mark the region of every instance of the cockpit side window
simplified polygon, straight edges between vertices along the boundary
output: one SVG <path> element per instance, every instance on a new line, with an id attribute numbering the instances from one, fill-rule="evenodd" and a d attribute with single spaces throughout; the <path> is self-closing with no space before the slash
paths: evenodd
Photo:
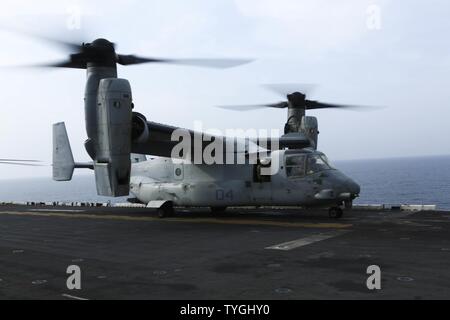
<path id="1" fill-rule="evenodd" d="M 304 177 L 305 175 L 305 168 L 306 156 L 304 155 L 292 155 L 286 157 L 286 171 L 287 177 L 292 178 L 297 178 Z"/>
<path id="2" fill-rule="evenodd" d="M 324 171 L 332 169 L 330 165 L 327 162 L 326 157 L 323 158 L 321 155 L 317 154 L 310 154 L 307 159 L 306 170 L 306 174 L 309 175 Z"/>
<path id="3" fill-rule="evenodd" d="M 330 162 L 328 158 L 325 154 L 321 153 L 323 154 L 320 154 L 320 156 L 325 163 L 331 168 L 329 169 L 335 169 L 331 163 Z"/>

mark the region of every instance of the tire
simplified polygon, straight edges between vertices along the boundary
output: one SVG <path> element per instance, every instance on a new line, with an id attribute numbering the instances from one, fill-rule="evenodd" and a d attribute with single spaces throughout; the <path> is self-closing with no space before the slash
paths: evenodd
<path id="1" fill-rule="evenodd" d="M 329 217 L 334 219 L 338 219 L 342 217 L 343 215 L 343 210 L 341 208 L 337 207 L 333 207 L 329 209 Z"/>
<path id="2" fill-rule="evenodd" d="M 159 218 L 162 218 L 173 217 L 175 212 L 174 211 L 173 204 L 170 202 L 166 203 L 164 205 L 157 209 L 157 211 Z"/>

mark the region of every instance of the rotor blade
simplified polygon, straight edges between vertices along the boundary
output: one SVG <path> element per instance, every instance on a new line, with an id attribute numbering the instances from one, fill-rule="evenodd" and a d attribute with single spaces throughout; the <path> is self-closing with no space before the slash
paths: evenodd
<path id="1" fill-rule="evenodd" d="M 10 162 L 33 162 L 37 163 L 42 161 L 36 160 L 31 160 L 15 159 L 0 159 L 0 161 L 5 162 L 3 161 Z"/>
<path id="2" fill-rule="evenodd" d="M 202 67 L 221 68 L 229 68 L 237 66 L 251 62 L 253 60 L 245 59 L 174 59 L 152 58 L 141 57 L 134 55 L 118 55 L 118 63 L 122 65 L 130 65 L 146 63 L 163 63 L 183 65 L 196 66 Z"/>
<path id="3" fill-rule="evenodd" d="M 23 166 L 30 166 L 37 167 L 39 166 L 40 167 L 45 165 L 37 164 L 28 163 L 12 162 L 4 161 L 0 161 L 0 164 L 14 165 Z"/>
<path id="4" fill-rule="evenodd" d="M 37 64 L 31 67 L 35 67 L 40 68 L 38 67 L 47 68 L 67 68 L 84 69 L 86 68 L 86 64 L 81 62 L 76 62 L 68 60 L 64 61 L 42 64 Z"/>
<path id="5" fill-rule="evenodd" d="M 6 31 L 12 33 L 20 34 L 29 37 L 33 38 L 53 44 L 66 49 L 72 52 L 77 52 L 81 50 L 82 45 L 82 41 L 78 41 L 76 40 L 70 41 L 47 36 L 33 32 L 15 28 L 0 25 L 0 30 Z"/>
<path id="6" fill-rule="evenodd" d="M 276 108 L 280 109 L 289 107 L 287 102 L 278 102 L 280 103 L 266 104 L 248 105 L 244 105 L 224 106 L 218 106 L 218 108 L 230 110 L 239 111 L 246 111 L 259 109 L 270 108 Z"/>
<path id="7" fill-rule="evenodd" d="M 14 69 L 18 69 L 37 68 L 35 69 L 44 68 L 65 68 L 82 69 L 86 69 L 86 63 L 67 60 L 63 61 L 56 62 L 42 63 L 32 64 L 22 65 L 0 66 L 1 69 L 6 70 Z"/>
<path id="8" fill-rule="evenodd" d="M 311 95 L 317 87 L 317 85 L 313 84 L 306 84 L 286 83 L 281 83 L 277 84 L 267 84 L 261 85 L 264 87 L 284 97 L 295 92 L 299 92 L 307 96 Z"/>
<path id="9" fill-rule="evenodd" d="M 374 106 L 368 106 L 354 105 L 340 104 L 324 103 L 316 101 L 306 100 L 306 109 L 310 110 L 317 109 L 338 108 L 342 109 L 363 110 L 369 111 L 370 110 L 380 109 L 382 107 Z"/>

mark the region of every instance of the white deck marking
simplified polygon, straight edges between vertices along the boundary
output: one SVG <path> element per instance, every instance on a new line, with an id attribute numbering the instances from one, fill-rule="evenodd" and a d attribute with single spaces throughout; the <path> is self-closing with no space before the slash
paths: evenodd
<path id="1" fill-rule="evenodd" d="M 324 240 L 339 236 L 344 234 L 350 232 L 345 230 L 338 230 L 330 232 L 317 234 L 303 238 L 279 244 L 272 246 L 264 248 L 266 249 L 273 250 L 277 250 L 288 251 L 300 247 Z"/>
<path id="2" fill-rule="evenodd" d="M 30 209 L 30 211 L 35 212 L 83 212 L 86 210 L 74 209 Z"/>
<path id="3" fill-rule="evenodd" d="M 70 299 L 79 300 L 90 300 L 88 299 L 79 297 L 71 295 L 66 294 L 62 294 L 62 296 Z"/>

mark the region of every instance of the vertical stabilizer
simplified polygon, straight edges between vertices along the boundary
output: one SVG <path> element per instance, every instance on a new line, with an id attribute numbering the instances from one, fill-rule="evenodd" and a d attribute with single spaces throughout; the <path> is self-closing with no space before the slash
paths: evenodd
<path id="1" fill-rule="evenodd" d="M 73 156 L 65 125 L 64 121 L 53 125 L 53 180 L 58 181 L 70 181 L 72 178 L 75 165 Z"/>

